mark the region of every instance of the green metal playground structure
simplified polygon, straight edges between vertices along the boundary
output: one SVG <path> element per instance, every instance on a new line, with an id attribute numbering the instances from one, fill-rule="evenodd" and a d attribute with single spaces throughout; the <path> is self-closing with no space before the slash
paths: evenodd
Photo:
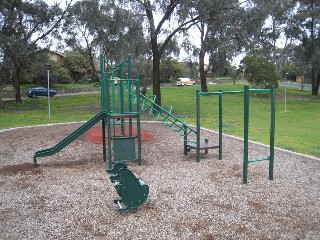
<path id="1" fill-rule="evenodd" d="M 219 159 L 222 159 L 222 135 L 223 103 L 223 95 L 232 94 L 244 94 L 244 142 L 243 165 L 243 183 L 248 183 L 248 167 L 249 163 L 257 162 L 262 161 L 269 161 L 269 179 L 273 181 L 274 157 L 274 147 L 275 125 L 275 87 L 273 86 L 269 89 L 249 89 L 249 86 L 244 86 L 244 91 L 224 91 L 220 90 L 219 92 L 201 92 L 197 89 L 196 93 L 196 138 L 197 138 L 195 143 L 187 143 L 186 144 L 187 140 L 185 140 L 185 154 L 187 154 L 188 149 L 196 149 L 196 157 L 197 161 L 200 161 L 200 150 L 205 150 L 210 149 L 219 148 Z M 249 159 L 249 119 L 250 93 L 270 93 L 270 135 L 269 156 L 257 159 Z M 218 95 L 219 99 L 219 143 L 217 146 L 209 145 L 206 139 L 205 145 L 201 145 L 200 140 L 200 97 L 209 95 Z"/>
<path id="2" fill-rule="evenodd" d="M 209 149 L 219 149 L 219 159 L 222 159 L 222 125 L 223 95 L 244 93 L 244 145 L 243 168 L 243 183 L 247 183 L 248 173 L 248 163 L 266 160 L 269 160 L 269 180 L 273 179 L 274 145 L 275 113 L 275 88 L 267 89 L 250 89 L 246 85 L 243 91 L 232 91 L 204 92 L 196 91 L 196 126 L 187 125 L 187 116 L 175 116 L 172 112 L 172 106 L 160 106 L 155 103 L 156 96 L 146 96 L 140 93 L 140 78 L 132 78 L 131 63 L 131 59 L 130 54 L 125 60 L 114 66 L 106 63 L 105 57 L 101 54 L 100 58 L 101 80 L 101 111 L 96 115 L 60 142 L 54 147 L 36 152 L 34 156 L 34 166 L 37 166 L 37 158 L 53 155 L 60 151 L 83 134 L 92 127 L 101 121 L 103 144 L 103 160 L 108 162 L 108 168 L 112 170 L 113 164 L 136 161 L 141 166 L 141 134 L 140 111 L 147 111 L 159 121 L 163 122 L 165 126 L 169 127 L 179 135 L 183 137 L 183 147 L 185 156 L 192 149 L 196 150 L 196 161 L 200 162 L 200 151 L 204 150 L 207 154 Z M 249 97 L 250 93 L 270 93 L 271 107 L 270 146 L 270 155 L 264 158 L 253 160 L 248 160 Z M 209 143 L 208 138 L 201 143 L 200 135 L 201 131 L 200 116 L 200 98 L 205 95 L 217 95 L 219 99 L 219 131 L 218 144 Z M 116 134 L 115 127 L 121 127 L 121 134 Z M 134 124 L 136 125 L 137 132 L 134 136 L 132 131 Z"/>
<path id="3" fill-rule="evenodd" d="M 34 166 L 37 166 L 37 158 L 54 155 L 59 152 L 91 128 L 100 122 L 102 123 L 103 147 L 103 160 L 107 161 L 107 149 L 108 151 L 108 167 L 112 168 L 113 163 L 120 162 L 135 161 L 136 159 L 141 166 L 141 145 L 140 122 L 140 82 L 138 78 L 133 79 L 131 72 L 131 58 L 129 56 L 123 61 L 115 66 L 110 66 L 106 64 L 104 56 L 102 54 L 100 57 L 101 81 L 101 111 L 88 121 L 56 145 L 54 147 L 36 152 L 33 158 L 34 162 Z M 133 123 L 132 119 L 136 119 L 137 129 L 137 134 L 133 136 Z M 115 127 L 120 126 L 121 130 L 121 134 L 116 134 Z M 128 130 L 126 133 L 126 118 L 129 122 Z M 136 104 L 132 105 L 134 97 Z M 125 151 L 121 150 L 125 148 Z"/>

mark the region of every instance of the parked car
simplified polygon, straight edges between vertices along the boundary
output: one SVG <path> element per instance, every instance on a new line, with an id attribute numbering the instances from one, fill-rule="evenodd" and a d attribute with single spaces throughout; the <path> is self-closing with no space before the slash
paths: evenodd
<path id="1" fill-rule="evenodd" d="M 179 86 L 190 86 L 195 85 L 195 81 L 190 78 L 178 78 L 176 81 L 176 85 Z"/>
<path id="2" fill-rule="evenodd" d="M 48 89 L 43 87 L 34 87 L 36 88 L 31 88 L 26 91 L 27 96 L 30 98 L 34 98 L 38 96 L 48 96 Z M 52 97 L 57 94 L 57 91 L 52 89 L 49 89 L 49 93 L 50 97 Z"/>

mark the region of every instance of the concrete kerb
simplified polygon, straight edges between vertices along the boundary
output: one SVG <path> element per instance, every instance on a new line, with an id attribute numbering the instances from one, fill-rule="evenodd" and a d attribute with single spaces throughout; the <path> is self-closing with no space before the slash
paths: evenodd
<path id="1" fill-rule="evenodd" d="M 15 130 L 19 129 L 30 128 L 42 127 L 47 126 L 54 126 L 80 123 L 84 123 L 87 121 L 81 121 L 77 122 L 73 122 L 61 123 L 45 124 L 41 125 L 27 126 L 12 128 L 4 129 L 0 130 L 0 134 L 6 132 Z M 315 160 L 320 161 L 320 158 L 295 152 L 290 150 L 283 149 L 281 148 L 275 147 L 275 149 L 289 153 L 299 156 Z M 223 134 L 223 136 L 231 138 L 238 140 L 243 141 L 243 138 L 238 137 L 226 134 Z M 255 144 L 266 147 L 269 147 L 269 145 L 261 143 L 254 141 L 249 140 L 249 142 Z M 200 128 L 202 129 L 209 132 L 215 133 L 219 134 L 217 133 L 219 132 L 205 128 Z M 141 121 L 142 123 L 144 122 L 162 124 L 158 121 Z M 189 126 L 196 128 L 196 126 L 190 124 Z"/>

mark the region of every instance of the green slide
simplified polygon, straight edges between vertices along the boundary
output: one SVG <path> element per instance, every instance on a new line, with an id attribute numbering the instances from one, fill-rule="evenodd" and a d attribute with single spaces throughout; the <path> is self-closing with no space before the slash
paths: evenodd
<path id="1" fill-rule="evenodd" d="M 101 111 L 91 119 L 68 136 L 56 145 L 53 147 L 48 149 L 42 150 L 36 152 L 33 158 L 35 167 L 37 164 L 36 159 L 39 157 L 51 156 L 57 153 L 63 149 L 68 145 L 79 137 L 92 127 L 98 123 L 101 120 L 106 117 L 106 115 L 105 111 Z"/>

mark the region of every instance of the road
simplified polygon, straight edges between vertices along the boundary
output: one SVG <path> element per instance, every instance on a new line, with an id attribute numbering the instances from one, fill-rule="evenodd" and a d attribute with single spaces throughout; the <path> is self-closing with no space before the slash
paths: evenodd
<path id="1" fill-rule="evenodd" d="M 285 83 L 285 82 L 279 82 L 279 86 L 285 86 L 286 83 L 287 88 L 288 87 L 301 89 L 301 84 L 297 83 L 293 83 L 289 82 Z M 311 91 L 311 85 L 309 84 L 304 84 L 304 86 L 303 90 L 307 91 Z"/>

